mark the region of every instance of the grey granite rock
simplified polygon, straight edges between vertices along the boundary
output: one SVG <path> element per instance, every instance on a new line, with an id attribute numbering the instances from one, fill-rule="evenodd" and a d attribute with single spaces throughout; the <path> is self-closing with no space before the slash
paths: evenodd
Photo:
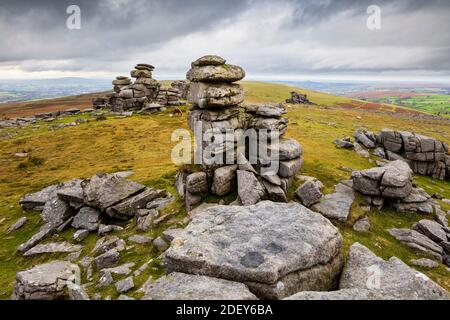
<path id="1" fill-rule="evenodd" d="M 115 286 L 118 293 L 122 293 L 126 292 L 130 290 L 136 285 L 134 285 L 133 276 L 132 278 L 131 276 L 124 279 L 117 282 L 116 282 Z"/>
<path id="2" fill-rule="evenodd" d="M 68 291 L 69 299 L 79 301 L 90 300 L 89 296 L 86 291 L 82 286 L 75 284 L 70 284 L 66 287 L 68 287 Z"/>
<path id="3" fill-rule="evenodd" d="M 128 241 L 139 244 L 144 244 L 151 243 L 153 240 L 153 238 L 145 236 L 137 235 L 133 235 L 129 237 L 128 236 Z"/>
<path id="4" fill-rule="evenodd" d="M 223 196 L 235 190 L 236 188 L 237 177 L 236 172 L 239 166 L 235 165 L 226 166 L 219 168 L 214 171 L 213 181 L 211 189 L 213 193 L 219 196 Z"/>
<path id="5" fill-rule="evenodd" d="M 239 197 L 241 201 L 244 206 L 251 205 L 255 204 L 261 200 L 264 194 L 264 188 L 252 172 L 247 171 L 237 170 L 238 192 Z"/>
<path id="6" fill-rule="evenodd" d="M 169 246 L 169 244 L 161 237 L 159 237 L 153 240 L 153 242 L 154 246 L 161 252 L 166 251 Z"/>
<path id="7" fill-rule="evenodd" d="M 250 292 L 246 285 L 240 283 L 211 277 L 174 272 L 161 278 L 144 290 L 145 294 L 141 300 L 257 300 L 256 296 Z"/>
<path id="8" fill-rule="evenodd" d="M 141 192 L 146 188 L 144 185 L 134 182 L 126 180 L 113 174 L 97 174 L 87 181 L 83 181 L 82 185 L 84 194 L 84 202 L 89 206 L 97 208 L 103 211 L 104 210 L 119 203 L 124 200 Z"/>
<path id="9" fill-rule="evenodd" d="M 14 287 L 13 300 L 51 300 L 68 298 L 68 294 L 67 285 L 76 282 L 76 275 L 80 273 L 79 267 L 77 265 L 64 261 L 53 261 L 53 262 L 42 264 L 25 271 L 21 271 L 17 273 Z"/>
<path id="10" fill-rule="evenodd" d="M 437 268 L 439 265 L 438 263 L 432 260 L 426 258 L 423 258 L 419 259 L 414 259 L 410 261 L 410 263 L 416 266 L 424 268 L 429 269 Z"/>
<path id="11" fill-rule="evenodd" d="M 97 254 L 102 254 L 112 249 L 118 249 L 118 251 L 122 251 L 125 244 L 124 240 L 121 239 L 116 236 L 106 236 L 101 238 L 96 242 L 96 243 L 92 251 L 92 253 Z"/>
<path id="12" fill-rule="evenodd" d="M 72 224 L 73 227 L 77 229 L 82 229 L 90 231 L 94 231 L 98 230 L 100 221 L 100 217 L 101 213 L 97 210 L 89 207 L 84 207 L 80 209 L 80 210 L 74 217 Z"/>
<path id="13" fill-rule="evenodd" d="M 303 159 L 301 158 L 297 158 L 292 160 L 280 161 L 279 164 L 279 168 L 278 175 L 283 178 L 289 178 L 295 176 L 301 168 L 301 167 L 303 163 Z"/>
<path id="14" fill-rule="evenodd" d="M 299 199 L 302 204 L 308 207 L 319 202 L 323 195 L 321 191 L 323 187 L 323 185 L 319 180 L 315 179 L 311 179 L 311 180 L 305 182 L 300 186 L 298 188 L 295 193 L 296 195 Z"/>
<path id="15" fill-rule="evenodd" d="M 107 268 L 111 268 L 117 265 L 120 259 L 120 255 L 118 251 L 116 249 L 112 249 L 94 258 L 94 261 L 98 270 L 101 270 Z"/>
<path id="16" fill-rule="evenodd" d="M 24 243 L 19 246 L 17 250 L 20 252 L 24 252 L 29 250 L 30 249 L 38 243 L 51 235 L 55 232 L 55 226 L 49 223 L 45 223 L 40 229 L 36 234 L 35 234 L 28 240 Z"/>
<path id="17" fill-rule="evenodd" d="M 53 243 L 39 244 L 24 253 L 24 256 L 32 256 L 44 254 L 63 253 L 70 253 L 80 251 L 82 250 L 82 246 L 78 245 L 74 245 L 67 242 L 57 242 Z"/>
<path id="18" fill-rule="evenodd" d="M 23 227 L 28 220 L 28 218 L 26 217 L 22 217 L 19 219 L 12 225 L 8 228 L 7 233 L 10 233 L 19 229 Z"/>
<path id="19" fill-rule="evenodd" d="M 360 289 L 383 290 L 398 295 L 403 299 L 422 300 L 450 299 L 450 294 L 445 290 L 425 275 L 416 271 L 405 264 L 400 259 L 393 257 L 386 261 L 378 257 L 365 247 L 358 243 L 356 243 L 351 246 L 347 263 L 342 273 L 340 283 L 340 289 Z"/>
<path id="20" fill-rule="evenodd" d="M 442 262 L 443 249 L 437 244 L 421 233 L 414 230 L 406 229 L 394 229 L 396 228 L 388 230 L 390 234 L 400 241 L 404 243 L 409 247 L 415 251 L 417 251 L 435 259 Z"/>
<path id="21" fill-rule="evenodd" d="M 24 210 L 35 210 L 42 211 L 43 207 L 44 207 L 45 203 L 51 199 L 55 198 L 58 188 L 59 190 L 59 185 L 51 185 L 38 192 L 25 195 L 19 202 Z"/>
<path id="22" fill-rule="evenodd" d="M 423 234 L 429 238 L 433 241 L 437 243 L 444 242 L 442 241 L 447 241 L 447 238 L 446 233 L 443 228 L 440 224 L 432 220 L 424 219 L 423 219 L 416 223 L 413 227 L 413 229 Z"/>
<path id="23" fill-rule="evenodd" d="M 136 210 L 143 208 L 146 208 L 147 204 L 158 198 L 165 197 L 168 193 L 164 190 L 159 190 L 151 188 L 147 188 L 138 194 L 127 199 L 118 204 L 111 207 L 107 209 L 107 213 L 110 217 L 120 219 L 126 220 L 132 218 L 136 215 Z"/>
<path id="24" fill-rule="evenodd" d="M 198 213 L 187 227 L 172 241 L 172 245 L 165 254 L 165 262 L 169 272 L 173 271 L 211 276 L 246 283 L 259 297 L 282 298 L 301 290 L 328 290 L 333 288 L 342 266 L 342 261 L 340 253 L 342 238 L 338 230 L 325 218 L 296 203 L 285 204 L 265 201 L 248 207 L 228 206 L 215 206 Z"/>
<path id="25" fill-rule="evenodd" d="M 366 217 L 359 219 L 353 226 L 353 230 L 357 231 L 358 232 L 369 232 L 371 227 L 370 222 L 368 217 Z"/>
<path id="26" fill-rule="evenodd" d="M 335 193 L 325 195 L 320 199 L 319 203 L 313 205 L 312 210 L 320 213 L 326 217 L 331 219 L 335 219 L 341 221 L 347 221 L 350 211 L 352 205 L 355 198 L 353 189 L 341 183 L 339 183 L 336 187 Z"/>
<path id="27" fill-rule="evenodd" d="M 68 203 L 58 198 L 53 198 L 46 202 L 42 211 L 41 216 L 44 222 L 52 224 L 56 227 L 62 224 L 73 215 L 74 212 Z"/>
<path id="28" fill-rule="evenodd" d="M 212 66 L 209 65 L 205 66 L 195 66 L 187 72 L 187 79 L 193 82 L 210 82 L 214 83 L 221 82 L 229 83 L 234 82 L 241 80 L 245 77 L 245 71 L 241 67 L 233 65 L 220 65 Z"/>

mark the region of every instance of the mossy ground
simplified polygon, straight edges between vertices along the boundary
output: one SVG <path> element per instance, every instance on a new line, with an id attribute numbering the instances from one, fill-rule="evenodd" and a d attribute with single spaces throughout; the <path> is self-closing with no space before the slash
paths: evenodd
<path id="1" fill-rule="evenodd" d="M 102 121 L 95 121 L 61 129 L 50 129 L 55 123 L 40 122 L 38 127 L 17 128 L 0 130 L 0 299 L 6 299 L 10 296 L 16 272 L 56 257 L 23 258 L 15 252 L 17 247 L 38 230 L 40 223 L 39 213 L 23 212 L 17 202 L 26 193 L 37 191 L 51 184 L 81 177 L 86 178 L 98 172 L 109 172 L 132 170 L 135 174 L 130 178 L 147 185 L 166 189 L 175 195 L 173 183 L 177 168 L 171 161 L 171 149 L 177 143 L 171 141 L 172 131 L 179 128 L 187 128 L 186 115 L 172 117 L 169 111 L 149 116 L 137 115 L 123 119 L 108 118 Z M 288 106 L 288 116 L 290 123 L 287 135 L 300 141 L 303 147 L 305 162 L 300 174 L 315 176 L 325 184 L 327 192 L 331 192 L 338 181 L 349 178 L 352 169 L 368 168 L 374 165 L 370 160 L 358 156 L 355 152 L 336 148 L 332 142 L 337 137 L 352 136 L 355 129 L 362 126 L 375 131 L 385 127 L 412 131 L 435 137 L 450 143 L 450 127 L 446 121 L 406 117 L 401 113 L 387 113 L 385 109 L 370 110 L 366 109 L 353 100 L 309 91 L 299 90 L 307 93 L 310 100 L 321 106 Z M 368 213 L 373 229 L 369 234 L 355 233 L 351 226 L 357 218 L 364 215 L 357 200 L 353 206 L 350 222 L 336 224 L 343 233 L 346 253 L 351 244 L 357 241 L 367 246 L 385 259 L 395 255 L 407 263 L 418 256 L 387 233 L 389 227 L 409 227 L 424 216 L 399 214 L 387 209 L 380 212 L 373 210 Z M 134 249 L 121 256 L 121 263 L 135 262 L 137 267 L 154 258 L 152 266 L 135 280 L 137 288 L 145 282 L 149 276 L 156 278 L 162 274 L 163 269 L 157 258 L 158 254 L 152 245 L 135 245 Z M 289 86 L 252 82 L 243 82 L 248 103 L 267 102 L 283 102 L 293 89 Z M 157 229 L 148 232 L 148 236 L 157 236 L 169 225 L 181 222 L 186 215 L 181 198 L 174 201 L 162 214 L 170 213 L 173 217 Z M 429 193 L 438 192 L 450 199 L 450 182 L 434 180 L 428 177 L 416 176 L 416 183 L 426 189 Z M 432 271 L 419 269 L 446 288 L 450 290 L 450 272 L 442 265 Z M 6 229 L 19 218 L 25 215 L 29 218 L 27 224 L 17 232 L 7 235 Z M 91 235 L 83 242 L 85 255 L 89 253 L 95 242 L 97 236 Z M 126 229 L 116 234 L 124 238 L 135 231 L 135 222 L 123 225 Z M 118 297 L 113 286 L 99 291 L 104 296 Z M 69 230 L 59 235 L 59 239 L 70 240 L 73 232 Z M 17 158 L 13 154 L 24 151 L 29 153 L 28 159 Z M 74 116 L 56 122 L 72 122 L 76 118 L 89 118 L 85 116 Z M 296 180 L 290 190 L 291 195 L 298 184 Z M 209 201 L 218 200 L 211 197 Z"/>

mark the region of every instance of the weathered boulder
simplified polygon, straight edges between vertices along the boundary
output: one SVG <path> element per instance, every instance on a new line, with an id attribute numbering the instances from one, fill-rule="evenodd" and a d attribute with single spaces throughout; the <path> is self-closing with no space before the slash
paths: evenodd
<path id="1" fill-rule="evenodd" d="M 333 142 L 337 147 L 347 149 L 352 149 L 354 148 L 354 144 L 351 141 L 349 137 L 345 137 L 347 138 L 339 139 L 335 139 Z"/>
<path id="2" fill-rule="evenodd" d="M 24 210 L 33 210 L 42 211 L 45 203 L 51 199 L 55 198 L 57 191 L 60 187 L 57 185 L 52 185 L 40 191 L 35 193 L 28 194 L 21 198 L 19 202 Z"/>
<path id="3" fill-rule="evenodd" d="M 115 284 L 116 289 L 118 293 L 122 293 L 126 292 L 130 290 L 135 287 L 133 277 L 132 278 L 131 276 L 119 281 Z"/>
<path id="4" fill-rule="evenodd" d="M 285 191 L 278 185 L 272 183 L 264 179 L 261 179 L 262 184 L 264 187 L 266 191 L 268 197 L 271 201 L 278 202 L 287 202 L 287 197 Z"/>
<path id="5" fill-rule="evenodd" d="M 196 172 L 187 176 L 186 181 L 186 186 L 187 192 L 188 192 L 192 194 L 199 194 L 204 193 L 208 191 L 208 187 L 207 176 L 205 172 Z"/>
<path id="6" fill-rule="evenodd" d="M 323 185 L 320 181 L 316 179 L 312 179 L 303 183 L 296 191 L 295 193 L 296 195 L 299 199 L 302 204 L 308 207 L 319 202 L 323 195 L 321 191 L 323 187 Z"/>
<path id="7" fill-rule="evenodd" d="M 423 219 L 413 225 L 412 229 L 417 231 L 423 234 L 433 241 L 437 243 L 447 241 L 447 237 L 446 233 L 441 225 L 433 220 Z"/>
<path id="8" fill-rule="evenodd" d="M 325 218 L 296 203 L 285 204 L 265 201 L 248 207 L 228 206 L 214 206 L 196 214 L 191 222 L 173 241 L 165 256 L 165 262 L 169 272 L 173 271 L 210 276 L 245 283 L 259 298 L 282 298 L 301 290 L 329 290 L 334 287 L 342 266 L 341 251 L 342 238 L 338 230 Z"/>
<path id="9" fill-rule="evenodd" d="M 78 245 L 74 245 L 67 242 L 56 242 L 54 243 L 38 244 L 24 253 L 24 256 L 32 256 L 44 254 L 63 253 L 68 253 L 77 252 L 82 250 L 82 246 Z"/>
<path id="10" fill-rule="evenodd" d="M 342 183 L 339 183 L 335 189 L 335 193 L 324 195 L 320 200 L 320 201 L 312 206 L 312 210 L 318 212 L 326 217 L 331 219 L 335 219 L 341 221 L 347 221 L 350 211 L 352 205 L 355 198 L 353 189 Z"/>
<path id="11" fill-rule="evenodd" d="M 13 224 L 8 228 L 7 233 L 10 233 L 19 229 L 23 227 L 28 220 L 28 218 L 26 217 L 22 217 L 19 219 Z"/>
<path id="12" fill-rule="evenodd" d="M 147 188 L 141 192 L 123 201 L 118 204 L 108 208 L 106 211 L 109 216 L 114 218 L 126 220 L 132 218 L 136 215 L 136 211 L 142 208 L 146 208 L 147 204 L 156 199 L 167 196 L 167 192 L 164 190 L 160 190 L 151 188 Z"/>
<path id="13" fill-rule="evenodd" d="M 423 258 L 419 259 L 414 259 L 410 261 L 410 263 L 416 266 L 424 268 L 429 269 L 437 268 L 439 265 L 438 263 L 432 260 L 426 258 Z"/>
<path id="14" fill-rule="evenodd" d="M 411 300 L 417 300 L 421 299 L 425 300 L 446 299 L 450 299 L 450 294 L 444 289 L 423 274 L 414 270 L 397 258 L 393 257 L 386 261 L 378 257 L 365 247 L 358 243 L 356 243 L 351 246 L 348 259 L 341 276 L 340 285 L 340 289 L 366 289 L 387 291 L 392 295 L 397 295 L 400 299 Z"/>
<path id="15" fill-rule="evenodd" d="M 244 101 L 244 91 L 241 85 L 228 83 L 210 83 L 194 82 L 190 84 L 190 89 L 188 95 L 188 101 L 193 104 L 201 108 L 221 108 L 238 105 Z"/>
<path id="16" fill-rule="evenodd" d="M 49 223 L 54 226 L 57 227 L 62 224 L 73 215 L 74 212 L 68 203 L 56 197 L 46 202 L 43 209 L 41 216 L 44 222 Z"/>
<path id="17" fill-rule="evenodd" d="M 369 149 L 375 148 L 375 141 L 370 139 L 369 137 L 373 137 L 373 134 L 368 136 L 367 132 L 364 130 L 358 129 L 357 131 L 356 129 L 354 136 L 355 136 L 355 140 L 359 142 L 365 147 Z"/>
<path id="18" fill-rule="evenodd" d="M 233 65 L 206 65 L 204 66 L 195 66 L 188 71 L 187 75 L 187 79 L 193 82 L 227 82 L 234 82 L 242 80 L 245 76 L 245 71 L 241 67 Z"/>
<path id="19" fill-rule="evenodd" d="M 83 181 L 82 185 L 84 194 L 84 201 L 86 205 L 97 208 L 103 211 L 110 207 L 115 205 L 128 198 L 137 194 L 146 188 L 144 185 L 134 182 L 126 180 L 116 175 L 110 174 L 97 174 L 87 181 Z"/>
<path id="20" fill-rule="evenodd" d="M 70 202 L 83 203 L 84 199 L 83 189 L 81 185 L 82 181 L 81 179 L 75 179 L 65 183 L 58 189 L 57 193 L 58 197 L 67 202 Z"/>
<path id="21" fill-rule="evenodd" d="M 80 209 L 80 210 L 74 217 L 73 221 L 72 222 L 72 226 L 77 229 L 82 229 L 90 231 L 96 231 L 99 227 L 100 221 L 100 217 L 101 213 L 97 210 L 89 207 L 84 207 Z"/>
<path id="22" fill-rule="evenodd" d="M 359 219 L 353 226 L 353 230 L 357 231 L 358 232 L 369 232 L 371 227 L 369 218 L 367 217 L 366 217 Z"/>
<path id="23" fill-rule="evenodd" d="M 215 55 L 206 55 L 202 57 L 193 62 L 192 62 L 191 66 L 193 67 L 200 66 L 224 65 L 226 62 L 226 60 L 219 56 Z"/>
<path id="24" fill-rule="evenodd" d="M 39 231 L 35 234 L 28 240 L 24 243 L 20 245 L 19 246 L 17 250 L 22 253 L 26 251 L 27 251 L 45 238 L 46 238 L 53 234 L 55 230 L 55 226 L 49 223 L 46 223 L 41 227 Z"/>
<path id="25" fill-rule="evenodd" d="M 110 268 L 115 266 L 119 263 L 120 255 L 119 253 L 116 249 L 112 249 L 94 258 L 94 261 L 98 270 L 101 270 L 106 268 Z"/>
<path id="26" fill-rule="evenodd" d="M 252 114 L 261 115 L 259 116 L 278 118 L 282 116 L 284 114 L 286 114 L 286 110 L 284 106 L 280 104 L 276 105 L 269 105 L 263 104 L 265 105 L 245 105 L 244 107 L 246 112 Z"/>
<path id="27" fill-rule="evenodd" d="M 283 178 L 290 178 L 296 175 L 297 173 L 301 168 L 303 163 L 303 159 L 301 158 L 296 158 L 296 159 L 284 161 L 280 161 L 279 164 L 279 168 L 278 175 Z"/>
<path id="28" fill-rule="evenodd" d="M 388 163 L 385 167 L 379 167 L 358 171 L 352 172 L 353 188 L 365 195 L 372 196 L 382 196 L 388 198 L 402 199 L 408 196 L 412 191 L 412 172 L 408 165 L 404 162 L 399 160 Z"/>
<path id="29" fill-rule="evenodd" d="M 269 148 L 269 152 L 271 152 L 273 148 L 278 148 L 279 159 L 282 161 L 287 161 L 299 158 L 302 156 L 302 148 L 298 141 L 294 139 L 281 139 L 280 138 L 278 146 L 277 144 L 272 144 Z"/>
<path id="30" fill-rule="evenodd" d="M 67 288 L 68 284 L 76 282 L 76 276 L 80 274 L 79 266 L 65 261 L 54 261 L 52 262 L 38 265 L 28 270 L 18 272 L 16 276 L 16 281 L 14 285 L 14 291 L 12 299 L 17 300 L 47 300 L 64 299 L 69 298 Z"/>
<path id="31" fill-rule="evenodd" d="M 437 244 L 421 233 L 414 230 L 406 229 L 397 229 L 396 228 L 388 230 L 390 234 L 398 240 L 404 243 L 409 247 L 414 250 L 424 254 L 437 260 L 442 262 L 443 249 Z"/>
<path id="32" fill-rule="evenodd" d="M 232 165 L 230 166 L 226 166 L 219 168 L 214 171 L 213 182 L 211 189 L 213 193 L 219 196 L 223 196 L 231 192 L 236 189 L 237 176 L 236 173 L 238 166 L 236 165 Z"/>
<path id="33" fill-rule="evenodd" d="M 145 294 L 141 300 L 257 300 L 256 296 L 250 292 L 248 288 L 244 284 L 227 280 L 197 275 L 193 275 L 175 272 L 159 279 L 149 287 L 144 290 Z"/>
<path id="34" fill-rule="evenodd" d="M 264 188 L 252 172 L 247 171 L 237 170 L 238 192 L 239 197 L 243 205 L 246 206 L 255 204 L 261 200 L 264 195 Z"/>

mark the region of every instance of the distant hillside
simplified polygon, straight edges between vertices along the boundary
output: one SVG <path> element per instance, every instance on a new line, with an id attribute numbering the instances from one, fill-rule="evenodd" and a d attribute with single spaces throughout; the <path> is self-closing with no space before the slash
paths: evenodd
<path id="1" fill-rule="evenodd" d="M 243 81 L 241 83 L 245 89 L 246 99 L 246 103 L 257 103 L 262 102 L 281 103 L 290 97 L 290 91 L 297 91 L 307 95 L 312 102 L 318 105 L 331 107 L 354 108 L 366 110 L 402 113 L 418 114 L 421 112 L 388 104 L 370 102 L 348 98 L 300 88 L 287 85 L 262 82 Z M 30 116 L 39 113 L 51 111 L 62 110 L 75 107 L 83 110 L 92 106 L 91 102 L 93 98 L 105 95 L 104 91 L 103 93 L 96 93 L 52 99 L 14 103 L 0 104 L 0 115 L 6 117 Z M 164 84 L 168 84 L 167 80 Z"/>
<path id="2" fill-rule="evenodd" d="M 111 87 L 111 81 L 104 79 L 67 78 L 59 78 L 57 79 L 20 80 L 0 80 L 0 103 L 8 103 L 32 100 L 46 99 L 84 94 L 109 90 Z"/>

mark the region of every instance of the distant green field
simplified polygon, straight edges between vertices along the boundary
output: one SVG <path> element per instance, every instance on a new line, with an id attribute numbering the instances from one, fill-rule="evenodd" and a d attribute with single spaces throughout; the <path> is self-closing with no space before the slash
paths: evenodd
<path id="1" fill-rule="evenodd" d="M 435 114 L 438 114 L 450 116 L 450 95 L 438 94 L 433 95 L 419 96 L 404 98 L 393 96 L 388 96 L 372 99 L 369 100 L 375 102 L 393 104 L 403 106 L 420 110 Z"/>

